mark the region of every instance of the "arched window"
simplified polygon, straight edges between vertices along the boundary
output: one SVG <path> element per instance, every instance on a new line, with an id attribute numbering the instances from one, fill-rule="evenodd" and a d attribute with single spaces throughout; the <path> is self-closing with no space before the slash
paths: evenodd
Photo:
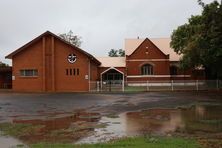
<path id="1" fill-rule="evenodd" d="M 141 74 L 144 75 L 153 75 L 153 66 L 149 64 L 146 64 L 142 66 L 141 69 Z"/>
<path id="2" fill-rule="evenodd" d="M 177 66 L 170 66 L 170 75 L 177 75 L 178 71 L 178 70 Z"/>

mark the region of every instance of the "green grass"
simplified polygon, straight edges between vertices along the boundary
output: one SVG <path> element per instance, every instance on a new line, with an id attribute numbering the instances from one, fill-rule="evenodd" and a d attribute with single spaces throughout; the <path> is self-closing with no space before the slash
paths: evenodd
<path id="1" fill-rule="evenodd" d="M 93 144 L 71 145 L 73 144 L 45 144 L 47 143 L 34 144 L 29 147 L 34 148 L 47 148 L 45 147 L 52 148 L 50 147 L 57 148 L 104 148 L 108 147 L 127 148 L 198 148 L 200 147 L 195 140 L 178 138 L 155 138 L 139 137 L 135 137 L 133 138 L 126 138 L 105 143 Z"/>
<path id="2" fill-rule="evenodd" d="M 1 134 L 4 135 L 16 137 L 19 137 L 25 135 L 26 135 L 42 128 L 42 126 L 40 125 L 23 124 L 17 123 L 19 124 L 5 123 L 0 123 L 0 131 L 4 132 Z"/>
<path id="3" fill-rule="evenodd" d="M 215 124 L 222 124 L 222 120 L 199 120 L 200 123 L 210 124 L 214 125 Z"/>
<path id="4" fill-rule="evenodd" d="M 135 92 L 140 91 L 147 91 L 147 87 L 141 86 L 142 87 L 134 86 L 126 86 L 124 91 L 126 92 L 137 91 Z"/>
<path id="5" fill-rule="evenodd" d="M 119 115 L 112 113 L 105 116 L 108 118 L 119 118 Z"/>

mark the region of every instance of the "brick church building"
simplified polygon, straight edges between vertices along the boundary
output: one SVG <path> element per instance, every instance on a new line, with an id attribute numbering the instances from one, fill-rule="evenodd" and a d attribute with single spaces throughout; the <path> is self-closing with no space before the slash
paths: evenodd
<path id="1" fill-rule="evenodd" d="M 67 42 L 51 32 L 47 31 L 7 56 L 6 58 L 12 59 L 12 87 L 14 91 L 46 92 L 85 92 L 90 91 L 90 82 L 95 81 L 100 81 L 98 82 L 120 80 L 125 81 L 170 80 L 186 79 L 187 80 L 196 79 L 195 70 L 182 71 L 178 67 L 178 63 L 180 56 L 175 53 L 170 47 L 170 39 L 166 38 L 156 39 L 126 39 L 124 48 L 126 55 L 125 57 L 95 57 L 81 49 Z"/>

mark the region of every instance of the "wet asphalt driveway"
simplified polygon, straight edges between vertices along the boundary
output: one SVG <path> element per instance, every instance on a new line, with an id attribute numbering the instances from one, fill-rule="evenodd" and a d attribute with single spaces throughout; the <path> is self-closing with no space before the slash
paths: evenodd
<path id="1" fill-rule="evenodd" d="M 153 108 L 173 108 L 178 106 L 182 106 L 192 104 L 199 102 L 215 102 L 222 103 L 222 92 L 158 92 L 140 93 L 112 94 L 70 93 L 20 93 L 0 92 L 0 122 L 6 122 L 11 121 L 15 119 L 27 119 L 48 118 L 52 118 L 63 115 L 67 115 L 72 114 L 77 110 L 84 110 L 92 112 L 97 112 L 103 114 L 108 114 L 113 113 L 117 114 L 128 111 L 132 111 Z"/>

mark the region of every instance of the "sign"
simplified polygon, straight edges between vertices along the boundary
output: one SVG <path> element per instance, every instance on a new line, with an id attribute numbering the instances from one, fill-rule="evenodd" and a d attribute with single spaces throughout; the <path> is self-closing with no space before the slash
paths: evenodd
<path id="1" fill-rule="evenodd" d="M 76 62 L 77 58 L 78 57 L 74 54 L 69 54 L 67 58 L 68 62 L 72 64 Z"/>

